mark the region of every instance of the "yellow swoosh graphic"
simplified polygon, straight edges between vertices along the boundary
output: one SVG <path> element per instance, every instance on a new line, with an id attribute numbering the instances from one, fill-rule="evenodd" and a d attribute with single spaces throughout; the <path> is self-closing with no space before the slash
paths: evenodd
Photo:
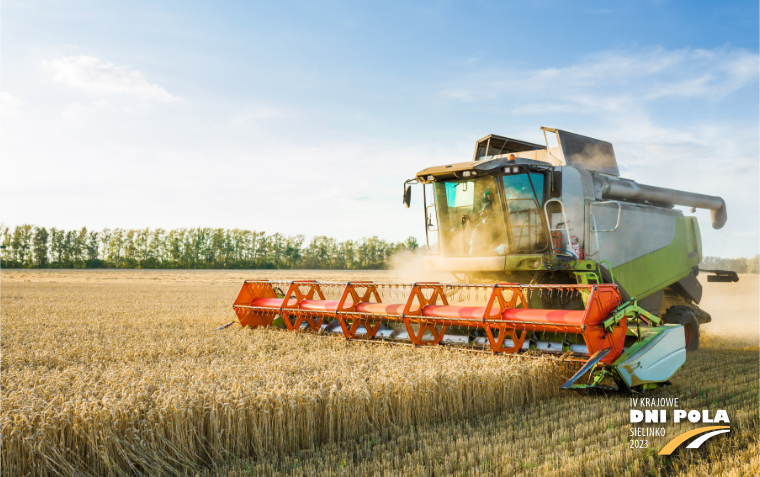
<path id="1" fill-rule="evenodd" d="M 712 430 L 723 429 L 730 429 L 730 426 L 708 426 L 688 431 L 679 435 L 674 438 L 667 444 L 663 448 L 659 453 L 659 455 L 669 455 L 684 442 L 690 438 L 695 436 Z"/>

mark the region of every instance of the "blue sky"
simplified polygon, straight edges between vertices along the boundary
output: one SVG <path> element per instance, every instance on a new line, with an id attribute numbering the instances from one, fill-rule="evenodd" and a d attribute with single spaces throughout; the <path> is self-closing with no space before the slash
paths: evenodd
<path id="1" fill-rule="evenodd" d="M 613 142 L 623 175 L 643 183 L 719 195 L 728 202 L 729 220 L 724 230 L 712 231 L 707 213 L 698 212 L 706 255 L 747 256 L 758 253 L 760 204 L 758 158 L 758 2 L 438 2 L 320 2 L 131 2 L 127 3 L 4 1 L 2 7 L 0 88 L 2 92 L 2 222 L 8 225 L 24 223 L 63 227 L 241 227 L 289 234 L 328 235 L 342 239 L 376 235 L 391 240 L 424 236 L 419 189 L 411 211 L 401 205 L 402 182 L 426 166 L 468 160 L 475 140 L 491 132 L 542 143 L 539 126 L 557 127 Z"/>

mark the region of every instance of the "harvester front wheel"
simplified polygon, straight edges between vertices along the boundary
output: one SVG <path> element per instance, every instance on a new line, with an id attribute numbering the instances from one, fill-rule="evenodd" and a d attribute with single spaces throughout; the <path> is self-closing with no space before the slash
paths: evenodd
<path id="1" fill-rule="evenodd" d="M 679 324 L 684 327 L 684 331 L 687 351 L 694 351 L 698 349 L 699 345 L 699 323 L 693 311 L 689 307 L 683 306 L 671 306 L 662 317 L 664 322 L 668 324 Z"/>

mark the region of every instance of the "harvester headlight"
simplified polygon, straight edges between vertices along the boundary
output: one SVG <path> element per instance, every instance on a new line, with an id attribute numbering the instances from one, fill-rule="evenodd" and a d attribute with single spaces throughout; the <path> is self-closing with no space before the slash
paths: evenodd
<path id="1" fill-rule="evenodd" d="M 428 181 L 432 181 L 434 180 L 434 176 L 430 175 L 428 175 L 427 178 Z"/>
<path id="2" fill-rule="evenodd" d="M 512 173 L 518 173 L 520 172 L 520 168 L 516 166 L 513 166 L 512 169 Z"/>
<path id="3" fill-rule="evenodd" d="M 464 176 L 462 177 L 469 177 L 471 176 L 471 172 L 469 171 L 463 171 L 462 175 Z"/>

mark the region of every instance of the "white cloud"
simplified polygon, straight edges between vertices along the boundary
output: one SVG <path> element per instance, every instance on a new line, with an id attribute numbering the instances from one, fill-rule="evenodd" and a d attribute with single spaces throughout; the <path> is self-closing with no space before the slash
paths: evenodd
<path id="1" fill-rule="evenodd" d="M 269 120 L 277 118 L 287 118 L 290 114 L 287 110 L 283 108 L 264 106 L 250 108 L 245 111 L 233 115 L 231 119 L 231 123 L 236 126 L 248 126 L 264 120 Z"/>
<path id="2" fill-rule="evenodd" d="M 0 94 L 0 108 L 4 112 L 8 112 L 17 109 L 23 102 L 17 97 L 3 90 Z"/>
<path id="3" fill-rule="evenodd" d="M 99 94 L 114 94 L 135 96 L 145 100 L 170 101 L 177 98 L 163 88 L 157 85 L 148 82 L 140 71 L 132 70 L 91 56 L 79 55 L 77 56 L 68 56 L 42 62 L 43 68 L 51 73 L 55 81 L 87 92 Z"/>
<path id="4" fill-rule="evenodd" d="M 585 108 L 595 103 L 597 109 L 610 109 L 610 103 L 619 104 L 624 101 L 649 101 L 665 97 L 708 97 L 714 100 L 719 99 L 757 81 L 759 59 L 757 54 L 742 50 L 710 50 L 690 49 L 670 51 L 661 49 L 654 49 L 649 51 L 636 53 L 617 51 L 607 51 L 588 56 L 576 64 L 563 67 L 532 70 L 518 70 L 507 68 L 484 69 L 476 66 L 472 70 L 477 71 L 441 88 L 438 95 L 449 100 L 470 102 L 508 97 L 515 95 L 525 96 L 540 95 L 544 101 L 550 98 L 556 101 L 555 108 L 565 105 L 579 105 Z M 526 112 L 534 108 L 529 105 L 520 105 L 515 112 Z"/>

